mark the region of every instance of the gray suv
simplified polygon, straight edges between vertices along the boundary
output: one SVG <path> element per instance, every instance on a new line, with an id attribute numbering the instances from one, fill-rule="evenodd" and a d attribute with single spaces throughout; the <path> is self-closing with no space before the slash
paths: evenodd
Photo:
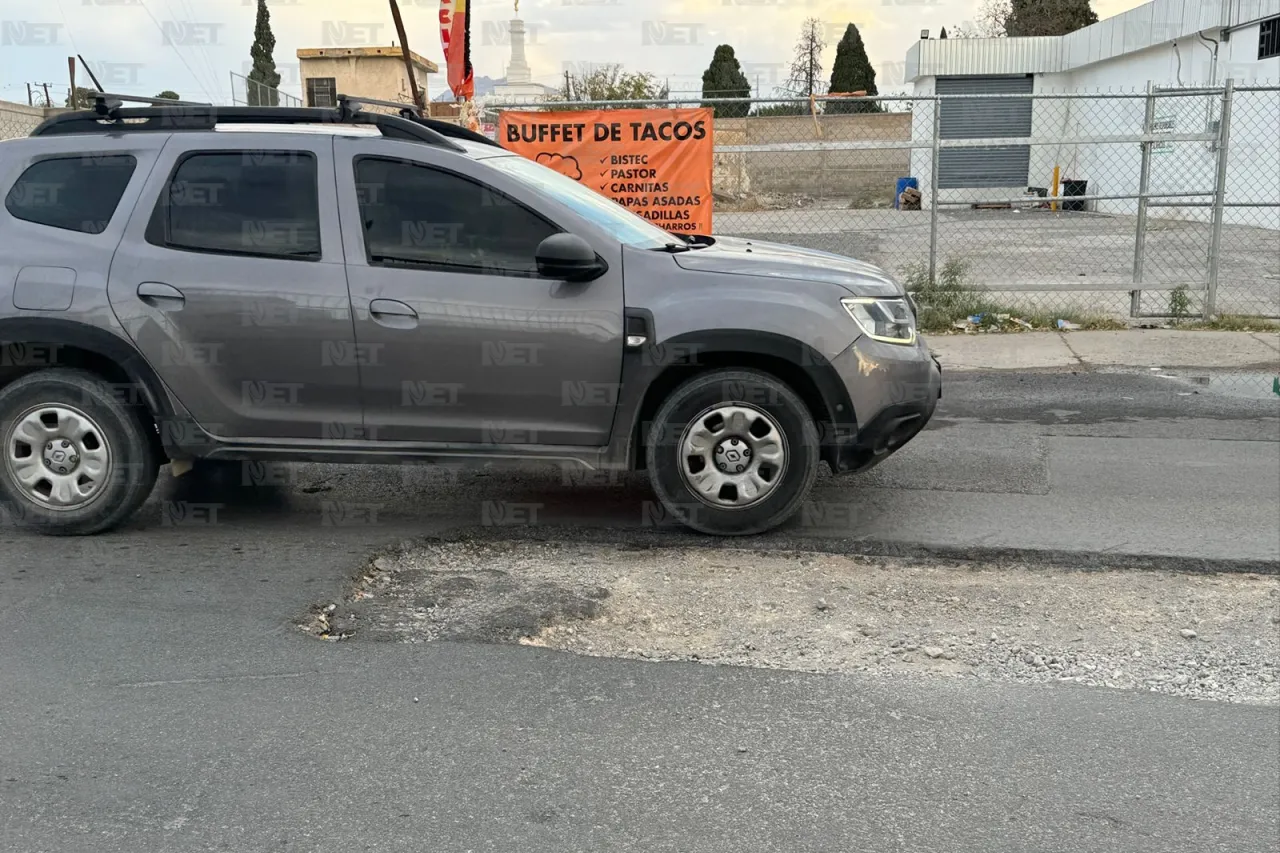
<path id="1" fill-rule="evenodd" d="M 929 421 L 941 392 L 941 369 L 917 334 L 912 302 L 883 270 L 847 257 L 742 238 L 672 235 L 559 173 L 447 123 L 363 111 L 345 101 L 336 109 L 123 107 L 99 100 L 98 109 L 51 117 L 27 138 L 0 143 L 0 519 L 57 534 L 91 534 L 120 524 L 144 502 L 165 462 L 177 473 L 211 459 L 390 463 L 466 459 L 542 460 L 592 469 L 645 469 L 665 512 L 697 531 L 749 535 L 771 529 L 797 513 L 823 461 L 837 474 L 867 469 L 910 440 Z"/>

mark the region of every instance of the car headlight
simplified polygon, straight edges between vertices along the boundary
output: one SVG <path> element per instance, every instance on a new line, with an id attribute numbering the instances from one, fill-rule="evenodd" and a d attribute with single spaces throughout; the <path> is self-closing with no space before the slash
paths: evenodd
<path id="1" fill-rule="evenodd" d="M 916 330 L 914 314 L 906 298 L 846 297 L 841 300 L 843 306 L 866 335 L 878 341 L 905 345 L 914 343 L 916 339 Z"/>

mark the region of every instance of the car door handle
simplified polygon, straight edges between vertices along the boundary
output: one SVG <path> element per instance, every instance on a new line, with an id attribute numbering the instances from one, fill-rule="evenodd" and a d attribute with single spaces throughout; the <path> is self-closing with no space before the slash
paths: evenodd
<path id="1" fill-rule="evenodd" d="M 159 306 L 173 307 L 173 303 L 180 305 L 185 302 L 185 297 L 181 291 L 171 285 L 160 282 L 142 282 L 137 289 L 137 294 L 140 299 L 152 305 Z"/>
<path id="2" fill-rule="evenodd" d="M 375 299 L 370 302 L 369 307 L 370 314 L 373 321 L 390 328 L 407 329 L 416 327 L 418 319 L 418 314 L 411 306 L 397 300 Z"/>
<path id="3" fill-rule="evenodd" d="M 410 306 L 400 301 L 384 299 L 375 299 L 370 302 L 369 309 L 371 314 L 417 318 L 417 312 Z"/>

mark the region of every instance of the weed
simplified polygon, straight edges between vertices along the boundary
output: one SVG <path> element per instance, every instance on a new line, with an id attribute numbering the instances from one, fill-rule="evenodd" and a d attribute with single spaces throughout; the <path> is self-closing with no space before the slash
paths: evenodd
<path id="1" fill-rule="evenodd" d="M 974 287 L 968 283 L 970 265 L 964 258 L 951 258 L 943 263 L 934 280 L 930 281 L 927 264 L 911 263 L 902 268 L 905 289 L 913 295 L 919 307 L 918 326 L 925 333 L 953 332 L 957 323 L 978 317 L 976 324 L 968 324 L 967 328 L 984 331 L 1024 331 L 1033 329 L 1048 330 L 1055 329 L 1057 319 L 1064 319 L 1090 330 L 1127 328 L 1124 324 L 1111 317 L 1099 314 L 1082 314 L 1071 312 L 1048 314 L 1038 312 L 1027 314 L 993 300 L 986 292 Z"/>
<path id="2" fill-rule="evenodd" d="M 1280 322 L 1274 320 L 1248 315 L 1233 315 L 1227 314 L 1218 316 L 1208 321 L 1197 321 L 1181 326 L 1183 328 L 1198 330 L 1253 332 L 1280 332 Z"/>
<path id="3" fill-rule="evenodd" d="M 1172 290 L 1169 297 L 1169 312 L 1175 322 L 1186 319 L 1191 315 L 1191 301 L 1187 285 L 1180 285 Z"/>

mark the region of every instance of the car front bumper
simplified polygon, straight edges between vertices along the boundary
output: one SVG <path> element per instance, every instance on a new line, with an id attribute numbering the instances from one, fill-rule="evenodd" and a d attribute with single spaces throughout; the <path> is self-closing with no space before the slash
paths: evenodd
<path id="1" fill-rule="evenodd" d="M 824 458 L 836 474 L 852 473 L 869 469 L 882 461 L 917 435 L 931 419 L 941 395 L 941 365 L 921 338 L 912 346 L 882 343 L 863 336 L 831 362 L 848 393 L 852 411 L 843 426 L 837 421 L 824 441 Z"/>

